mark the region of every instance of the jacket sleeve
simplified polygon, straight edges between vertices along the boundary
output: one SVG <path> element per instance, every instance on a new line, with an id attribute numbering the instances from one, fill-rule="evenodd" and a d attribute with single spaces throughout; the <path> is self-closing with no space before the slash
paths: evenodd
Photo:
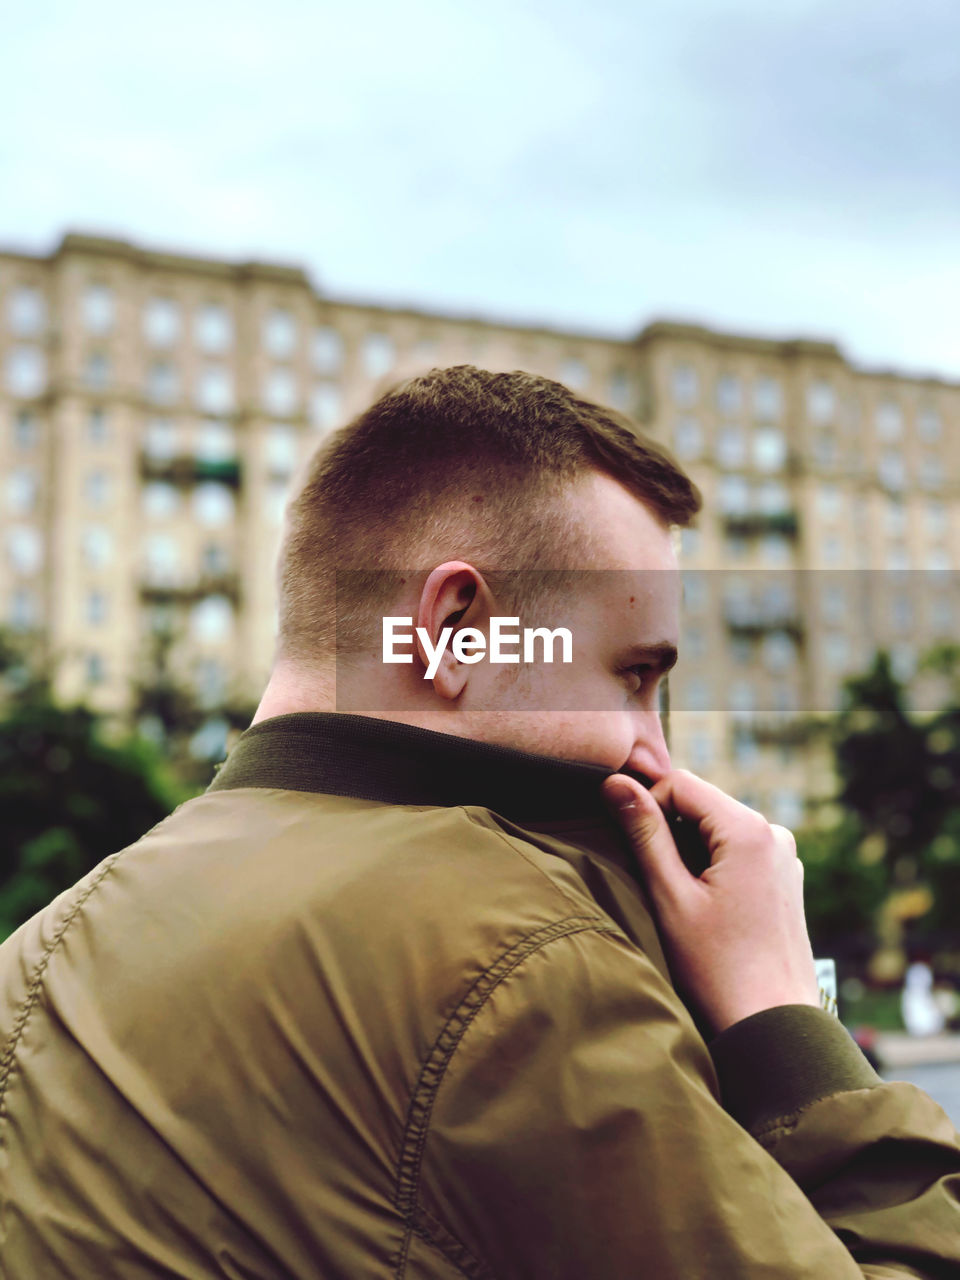
<path id="1" fill-rule="evenodd" d="M 482 986 L 451 1020 L 447 1059 L 437 1070 L 412 1169 L 414 1230 L 445 1251 L 467 1276 L 522 1280 L 682 1280 L 767 1277 L 778 1280 L 856 1280 L 860 1277 L 960 1277 L 960 1139 L 942 1110 L 916 1086 L 881 1081 L 837 1019 L 811 1006 L 784 1006 L 752 1016 L 724 1032 L 708 1049 L 674 990 L 647 958 L 621 934 L 583 921 L 577 929 L 548 937 Z"/>

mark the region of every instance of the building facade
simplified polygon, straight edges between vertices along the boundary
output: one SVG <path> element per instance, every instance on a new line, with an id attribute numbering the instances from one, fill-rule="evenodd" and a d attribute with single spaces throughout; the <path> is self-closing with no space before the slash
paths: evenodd
<path id="1" fill-rule="evenodd" d="M 926 644 L 956 637 L 960 614 L 955 583 L 960 562 L 960 383 L 855 368 L 833 343 L 742 337 L 688 325 L 653 323 L 632 337 L 558 331 L 328 298 L 299 268 L 267 263 L 235 263 L 142 250 L 125 242 L 71 234 L 47 257 L 0 251 L 0 616 L 55 659 L 59 692 L 122 718 L 154 636 L 175 634 L 172 665 L 210 710 L 210 728 L 197 750 L 222 753 L 225 728 L 215 712 L 228 696 L 257 700 L 270 671 L 276 625 L 274 569 L 285 503 L 320 438 L 360 410 L 389 382 L 422 368 L 461 363 L 542 373 L 628 413 L 671 449 L 705 495 L 698 526 L 682 535 L 685 601 L 680 665 L 669 682 L 673 757 L 790 826 L 804 820 L 807 799 L 830 789 L 823 759 L 797 738 L 797 717 L 833 706 L 844 675 L 864 668 L 880 643 L 890 647 L 899 673 L 909 674 Z"/>

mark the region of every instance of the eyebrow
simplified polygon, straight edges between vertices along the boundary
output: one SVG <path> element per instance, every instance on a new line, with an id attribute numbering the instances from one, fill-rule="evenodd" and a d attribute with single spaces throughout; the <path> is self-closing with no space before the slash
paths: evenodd
<path id="1" fill-rule="evenodd" d="M 661 641 L 648 644 L 631 646 L 618 657 L 618 662 L 624 667 L 632 665 L 637 665 L 642 662 L 652 662 L 662 674 L 667 672 L 675 666 L 678 660 L 678 651 L 675 645 L 667 641 Z"/>

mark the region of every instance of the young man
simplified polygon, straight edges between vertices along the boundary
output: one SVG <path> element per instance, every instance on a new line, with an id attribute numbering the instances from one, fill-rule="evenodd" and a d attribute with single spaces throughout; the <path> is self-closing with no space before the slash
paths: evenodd
<path id="1" fill-rule="evenodd" d="M 274 669 L 256 716 L 207 790 L 65 893 L 0 947 L 1 1256 L 7 1278 L 180 1276 L 540 1280 L 960 1276 L 960 1141 L 941 1110 L 914 1086 L 882 1083 L 838 1021 L 820 1009 L 792 835 L 670 761 L 657 713 L 657 685 L 677 654 L 677 574 L 670 530 L 695 516 L 700 495 L 668 456 L 616 416 L 541 378 L 461 368 L 435 371 L 392 390 L 318 453 L 289 514 L 279 561 L 280 628 Z M 713 861 L 698 879 L 680 859 L 665 814 L 696 822 Z M 498 645 L 521 620 L 539 637 Z"/>

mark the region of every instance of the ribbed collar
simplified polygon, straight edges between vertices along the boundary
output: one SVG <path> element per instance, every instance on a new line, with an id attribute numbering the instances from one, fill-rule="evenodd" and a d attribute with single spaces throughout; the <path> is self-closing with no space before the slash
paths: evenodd
<path id="1" fill-rule="evenodd" d="M 608 812 L 599 786 L 614 771 L 603 766 L 559 759 L 371 717 L 325 712 L 295 712 L 258 721 L 240 735 L 207 791 L 256 786 L 323 793 L 391 803 L 447 806 L 469 804 L 482 805 L 513 821 L 546 821 L 579 818 L 608 821 Z M 650 780 L 635 774 L 647 786 Z"/>

